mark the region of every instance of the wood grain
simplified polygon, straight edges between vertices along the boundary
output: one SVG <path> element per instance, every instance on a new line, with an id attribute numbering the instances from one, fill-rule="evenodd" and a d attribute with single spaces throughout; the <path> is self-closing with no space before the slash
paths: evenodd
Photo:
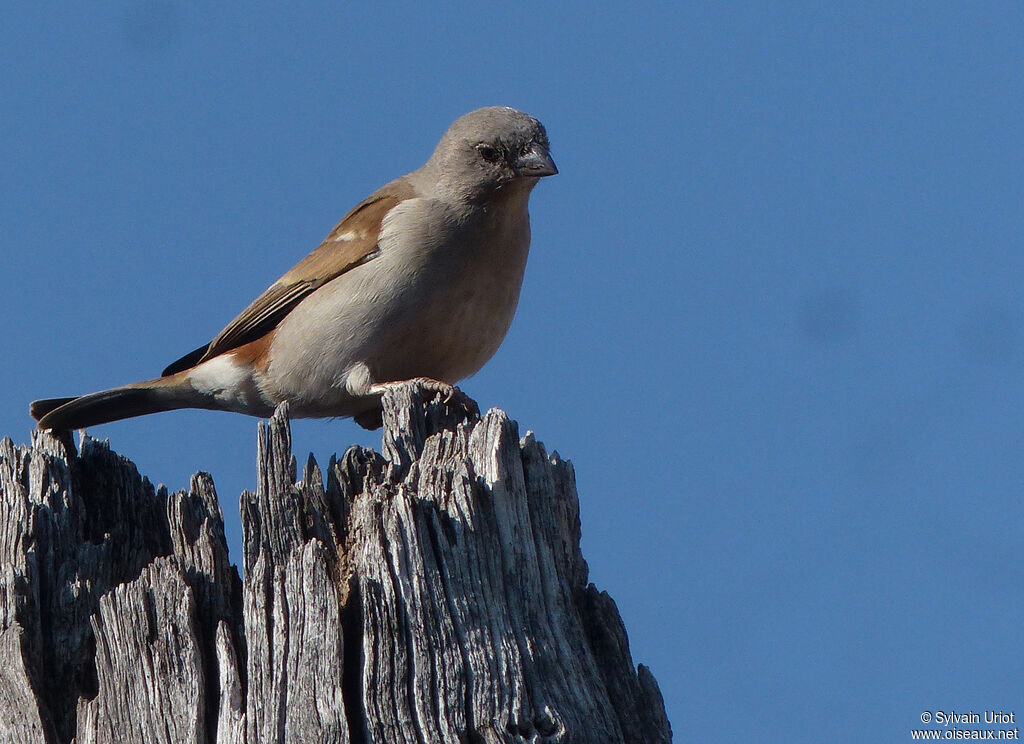
<path id="1" fill-rule="evenodd" d="M 79 454 L 70 442 L 39 431 L 29 446 L 0 444 L 0 742 L 342 742 L 382 744 L 448 742 L 669 742 L 671 734 L 660 692 L 648 669 L 633 664 L 624 627 L 612 599 L 588 582 L 588 568 L 580 552 L 579 506 L 572 466 L 496 409 L 485 414 L 434 398 L 416 385 L 403 385 L 385 394 L 383 455 L 355 446 L 321 469 L 311 456 L 297 479 L 286 406 L 259 428 L 257 491 L 242 494 L 243 576 L 230 564 L 213 480 L 205 474 L 194 475 L 189 490 L 171 494 L 154 486 L 104 443 L 85 438 Z"/>

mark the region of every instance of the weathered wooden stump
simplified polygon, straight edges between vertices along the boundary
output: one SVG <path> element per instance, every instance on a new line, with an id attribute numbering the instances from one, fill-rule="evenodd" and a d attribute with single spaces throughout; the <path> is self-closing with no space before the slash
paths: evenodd
<path id="1" fill-rule="evenodd" d="M 424 403 L 422 388 L 406 384 L 385 396 L 384 455 L 354 446 L 322 471 L 311 457 L 297 482 L 286 408 L 259 429 L 258 492 L 242 494 L 243 578 L 229 562 L 222 517 L 210 475 L 194 475 L 188 493 L 159 491 L 103 442 L 85 438 L 79 455 L 70 439 L 37 432 L 30 447 L 0 442 L 0 742 L 217 742 L 373 742 L 380 744 L 443 742 L 668 742 L 672 737 L 657 684 L 647 668 L 633 666 L 624 629 L 612 599 L 587 582 L 588 569 L 579 549 L 579 512 L 572 468 L 496 409 L 483 416 L 437 399 Z"/>

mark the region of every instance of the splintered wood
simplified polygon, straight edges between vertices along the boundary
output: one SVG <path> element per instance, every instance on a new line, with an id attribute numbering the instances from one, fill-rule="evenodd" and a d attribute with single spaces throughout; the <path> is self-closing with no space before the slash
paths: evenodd
<path id="1" fill-rule="evenodd" d="M 322 470 L 311 456 L 297 480 L 285 405 L 259 431 L 257 492 L 242 494 L 243 576 L 229 563 L 222 516 L 210 476 L 197 473 L 188 491 L 169 494 L 139 475 L 134 465 L 88 437 L 77 454 L 70 439 L 38 432 L 30 447 L 0 444 L 0 742 L 147 742 L 229 743 L 318 742 L 397 744 L 518 742 L 651 743 L 672 741 L 661 695 L 650 671 L 633 665 L 624 628 L 611 598 L 588 583 L 588 568 L 580 552 L 579 509 L 572 467 L 495 409 L 480 417 L 471 401 L 427 400 L 423 388 L 413 384 L 396 387 L 384 396 L 384 455 L 354 446 Z"/>

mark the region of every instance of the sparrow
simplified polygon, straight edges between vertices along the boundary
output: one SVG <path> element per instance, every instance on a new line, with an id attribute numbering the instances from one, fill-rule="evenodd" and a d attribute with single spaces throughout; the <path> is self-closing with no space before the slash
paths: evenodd
<path id="1" fill-rule="evenodd" d="M 478 371 L 495 353 L 509 328 L 517 306 L 530 243 L 529 195 L 540 179 L 557 173 L 544 127 L 534 118 L 510 107 L 486 107 L 459 117 L 445 133 L 425 165 L 381 188 L 349 211 L 316 249 L 275 282 L 235 318 L 213 340 L 170 364 L 158 378 L 80 396 L 37 400 L 29 408 L 40 429 L 71 430 L 162 411 L 189 408 L 230 411 L 263 417 L 287 400 L 292 417 L 352 417 L 367 429 L 380 426 L 382 393 L 392 384 L 415 379 L 451 396 L 454 384 Z"/>

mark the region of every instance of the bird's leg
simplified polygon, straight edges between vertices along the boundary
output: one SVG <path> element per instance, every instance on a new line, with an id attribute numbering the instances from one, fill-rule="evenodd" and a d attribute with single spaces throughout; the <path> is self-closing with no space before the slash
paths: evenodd
<path id="1" fill-rule="evenodd" d="M 416 377 L 408 380 L 374 384 L 370 386 L 370 391 L 375 394 L 381 394 L 393 386 L 405 383 L 416 383 L 428 391 L 442 396 L 441 404 L 445 406 L 455 405 L 466 411 L 471 418 L 481 416 L 477 403 L 456 386 L 446 382 L 426 377 Z"/>
<path id="2" fill-rule="evenodd" d="M 457 387 L 446 382 L 426 377 L 418 377 L 407 380 L 372 384 L 369 388 L 369 393 L 380 395 L 396 385 L 408 383 L 416 383 L 430 392 L 442 395 L 444 405 L 457 401 L 467 407 L 471 406 L 472 400 Z"/>
<path id="3" fill-rule="evenodd" d="M 457 398 L 467 398 L 455 385 L 429 377 L 417 377 L 404 380 L 396 380 L 384 382 L 375 382 L 368 366 L 362 361 L 352 367 L 347 373 L 343 383 L 350 395 L 357 396 L 381 396 L 389 390 L 398 385 L 409 383 L 415 383 L 420 385 L 430 392 L 444 396 L 443 402 L 448 403 Z"/>
<path id="4" fill-rule="evenodd" d="M 365 364 L 361 363 L 352 368 L 345 383 L 350 394 L 357 397 L 366 396 L 379 397 L 396 386 L 414 382 L 426 391 L 426 402 L 430 402 L 430 394 L 439 395 L 443 406 L 455 404 L 467 412 L 470 417 L 479 417 L 479 409 L 476 403 L 457 387 L 449 383 L 432 378 L 422 377 L 384 382 L 373 382 L 369 369 Z M 364 428 L 371 429 L 379 428 L 382 424 L 381 408 L 377 407 L 354 416 L 355 421 Z"/>

